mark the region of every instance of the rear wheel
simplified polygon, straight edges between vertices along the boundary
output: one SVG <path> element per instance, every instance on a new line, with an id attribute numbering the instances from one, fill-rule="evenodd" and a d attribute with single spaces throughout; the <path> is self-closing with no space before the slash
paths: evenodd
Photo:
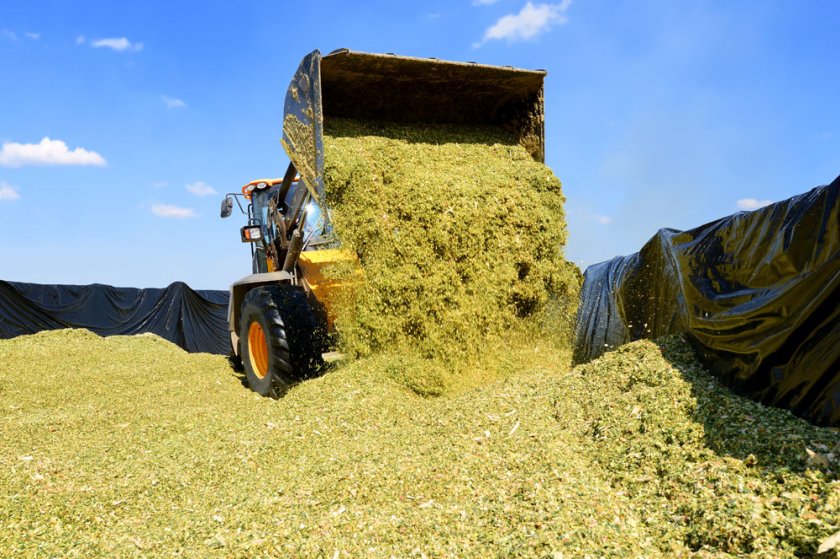
<path id="1" fill-rule="evenodd" d="M 231 349 L 227 359 L 233 370 L 237 372 L 243 372 L 244 370 L 239 350 L 238 333 L 231 332 Z"/>
<path id="2" fill-rule="evenodd" d="M 239 335 L 240 355 L 250 389 L 264 396 L 279 397 L 295 382 L 315 374 L 323 363 L 320 352 L 324 351 L 322 329 L 302 290 L 289 285 L 256 287 L 246 294 L 241 308 Z"/>
<path id="3" fill-rule="evenodd" d="M 234 371 L 239 372 L 243 372 L 244 370 L 240 356 L 231 351 L 227 358 L 229 364 Z"/>

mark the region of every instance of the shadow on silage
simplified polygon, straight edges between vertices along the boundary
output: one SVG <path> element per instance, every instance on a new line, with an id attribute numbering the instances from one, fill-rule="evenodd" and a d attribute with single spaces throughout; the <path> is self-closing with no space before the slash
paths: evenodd
<path id="1" fill-rule="evenodd" d="M 239 381 L 243 388 L 248 390 L 250 389 L 248 384 L 247 379 L 243 370 L 231 367 L 230 371 L 230 375 L 234 378 Z"/>
<path id="2" fill-rule="evenodd" d="M 833 450 L 837 451 L 840 444 L 840 436 L 828 429 L 815 426 L 783 409 L 769 407 L 736 394 L 724 386 L 701 365 L 689 344 L 680 337 L 675 336 L 656 340 L 663 356 L 691 385 L 692 396 L 696 399 L 697 404 L 692 418 L 704 427 L 704 441 L 707 447 L 718 455 L 731 457 L 761 468 L 770 473 L 791 473 L 802 474 L 809 470 L 830 470 L 825 465 L 809 457 L 807 448 L 822 452 Z"/>

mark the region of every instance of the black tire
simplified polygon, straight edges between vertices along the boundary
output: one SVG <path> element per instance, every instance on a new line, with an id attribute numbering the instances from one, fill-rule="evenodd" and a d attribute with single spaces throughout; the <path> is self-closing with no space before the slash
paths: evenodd
<path id="1" fill-rule="evenodd" d="M 323 330 L 302 289 L 288 285 L 256 287 L 247 293 L 242 303 L 239 332 L 240 355 L 249 387 L 263 396 L 280 397 L 294 383 L 317 374 L 323 363 L 321 355 L 323 349 Z M 265 337 L 265 354 L 259 346 L 252 350 L 249 339 L 253 339 L 259 344 L 259 330 Z M 255 329 L 255 338 L 249 338 L 253 324 Z"/>

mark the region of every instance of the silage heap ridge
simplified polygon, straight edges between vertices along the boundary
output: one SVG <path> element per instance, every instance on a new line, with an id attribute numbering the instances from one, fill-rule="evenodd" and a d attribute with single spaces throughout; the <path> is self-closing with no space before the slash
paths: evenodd
<path id="1" fill-rule="evenodd" d="M 563 258 L 566 230 L 561 183 L 545 165 L 535 162 L 527 151 L 504 132 L 493 127 L 423 126 L 331 119 L 325 125 L 325 183 L 334 231 L 344 246 L 357 251 L 365 279 L 344 302 L 335 324 L 343 351 L 360 357 L 376 353 L 406 354 L 432 360 L 457 374 L 465 373 L 468 363 L 487 355 L 488 347 L 497 349 L 546 321 L 548 309 L 556 309 L 549 331 L 555 342 L 568 346 L 568 321 L 572 315 L 579 283 L 577 271 Z"/>

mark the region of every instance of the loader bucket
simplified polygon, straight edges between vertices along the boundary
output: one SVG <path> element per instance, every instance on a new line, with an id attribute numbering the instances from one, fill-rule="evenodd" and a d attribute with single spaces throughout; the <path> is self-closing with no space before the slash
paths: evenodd
<path id="1" fill-rule="evenodd" d="M 323 123 L 332 117 L 392 121 L 404 123 L 475 124 L 498 126 L 512 133 L 537 161 L 544 162 L 544 123 L 543 80 L 546 72 L 477 64 L 358 52 L 342 49 L 322 57 L 317 50 L 304 57 L 288 89 L 284 110 L 283 145 L 305 184 L 318 202 L 324 206 L 323 159 Z"/>

